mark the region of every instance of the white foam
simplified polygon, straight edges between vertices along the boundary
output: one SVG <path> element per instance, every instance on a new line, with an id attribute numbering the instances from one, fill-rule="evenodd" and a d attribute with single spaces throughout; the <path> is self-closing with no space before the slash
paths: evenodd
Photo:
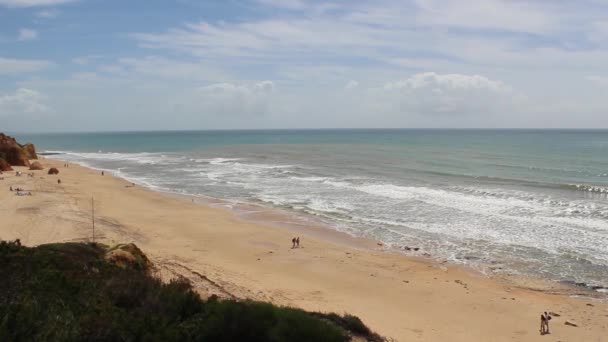
<path id="1" fill-rule="evenodd" d="M 208 162 L 213 165 L 217 165 L 229 162 L 238 161 L 243 159 L 239 158 L 212 158 L 210 159 L 199 159 L 196 161 L 201 161 Z"/>
<path id="2" fill-rule="evenodd" d="M 319 177 L 313 176 L 307 177 L 293 176 L 288 177 L 293 180 L 308 182 L 322 182 L 328 180 L 328 178 L 326 177 Z"/>

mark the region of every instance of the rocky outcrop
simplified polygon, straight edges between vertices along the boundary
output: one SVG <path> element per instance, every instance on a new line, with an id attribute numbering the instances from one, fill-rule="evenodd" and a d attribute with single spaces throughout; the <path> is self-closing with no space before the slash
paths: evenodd
<path id="1" fill-rule="evenodd" d="M 133 243 L 127 244 L 120 244 L 108 250 L 105 255 L 105 259 L 109 262 L 121 268 L 129 268 L 145 272 L 149 272 L 153 268 L 153 264 L 141 250 Z"/>
<path id="2" fill-rule="evenodd" d="M 57 168 L 53 167 L 52 167 L 48 170 L 48 174 L 51 175 L 56 175 L 60 172 L 59 171 Z"/>
<path id="3" fill-rule="evenodd" d="M 13 138 L 2 133 L 0 133 L 0 159 L 4 159 L 9 165 L 16 166 L 30 166 L 29 159 L 37 159 L 34 145 L 31 144 L 21 145 Z"/>
<path id="4" fill-rule="evenodd" d="M 0 159 L 0 171 L 11 171 L 13 170 L 9 163 L 4 160 L 5 159 Z"/>
<path id="5" fill-rule="evenodd" d="M 43 170 L 44 168 L 42 164 L 40 162 L 36 161 L 31 164 L 29 169 L 32 170 Z"/>
<path id="6" fill-rule="evenodd" d="M 33 144 L 29 143 L 22 145 L 22 149 L 24 150 L 26 154 L 28 159 L 32 160 L 33 159 L 38 159 L 36 152 L 35 146 Z"/>

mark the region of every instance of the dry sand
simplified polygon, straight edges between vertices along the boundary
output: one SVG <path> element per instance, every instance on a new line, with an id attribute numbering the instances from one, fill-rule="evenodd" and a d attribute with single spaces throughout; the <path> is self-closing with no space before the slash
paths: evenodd
<path id="1" fill-rule="evenodd" d="M 463 268 L 402 255 L 384 249 L 369 241 L 349 238 L 320 228 L 275 224 L 286 215 L 272 210 L 248 216 L 257 220 L 246 220 L 235 212 L 148 190 L 139 186 L 129 187 L 128 181 L 72 164 L 66 169 L 62 162 L 44 159 L 43 165 L 59 167 L 60 175 L 50 176 L 45 171 L 34 171 L 35 178 L 5 173 L 0 181 L 0 240 L 19 239 L 26 245 L 71 241 L 85 241 L 91 238 L 91 195 L 95 198 L 97 239 L 108 244 L 135 242 L 158 267 L 160 276 L 167 279 L 178 274 L 190 278 L 202 295 L 217 294 L 224 297 L 249 298 L 313 310 L 355 313 L 378 333 L 399 341 L 608 341 L 608 303 L 586 298 L 571 298 L 572 293 L 584 291 L 539 281 L 527 281 L 519 284 L 495 277 L 489 278 Z M 539 335 L 539 316 L 544 310 L 561 314 L 551 321 L 551 335 Z M 32 196 L 17 196 L 8 191 L 10 185 L 32 191 Z M 291 249 L 291 238 L 300 235 L 303 248 Z M 564 325 L 566 320 L 576 321 L 578 327 Z"/>

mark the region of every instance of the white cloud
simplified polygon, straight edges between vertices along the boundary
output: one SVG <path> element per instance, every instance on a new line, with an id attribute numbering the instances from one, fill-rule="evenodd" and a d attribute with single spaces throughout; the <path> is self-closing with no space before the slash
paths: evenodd
<path id="1" fill-rule="evenodd" d="M 30 114 L 46 112 L 50 109 L 43 103 L 46 98 L 44 95 L 34 90 L 24 88 L 20 88 L 11 94 L 0 94 L 0 116 L 16 116 L 24 114 Z"/>
<path id="2" fill-rule="evenodd" d="M 259 3 L 263 5 L 269 5 L 275 7 L 284 8 L 294 10 L 298 10 L 302 9 L 307 8 L 307 6 L 305 2 L 301 0 L 255 0 Z"/>
<path id="3" fill-rule="evenodd" d="M 5 74 L 15 74 L 39 71 L 49 67 L 53 64 L 51 62 L 43 60 L 29 60 L 9 59 L 0 57 L 0 75 Z"/>
<path id="4" fill-rule="evenodd" d="M 500 92 L 510 90 L 506 85 L 499 81 L 493 81 L 483 76 L 477 75 L 447 74 L 438 74 L 434 72 L 427 72 L 414 75 L 404 80 L 385 84 L 385 89 L 391 90 L 396 89 L 416 89 L 427 88 L 440 89 L 463 90 L 489 90 L 495 92 Z"/>
<path id="5" fill-rule="evenodd" d="M 226 74 L 217 68 L 212 68 L 201 62 L 188 62 L 175 60 L 154 56 L 148 56 L 140 58 L 122 58 L 113 64 L 103 65 L 99 67 L 100 71 L 115 74 L 127 75 L 131 74 L 166 79 L 190 80 L 203 81 L 215 81 L 228 78 Z"/>
<path id="6" fill-rule="evenodd" d="M 176 51 L 218 62 L 246 59 L 247 64 L 265 63 L 305 65 L 326 63 L 330 61 L 360 59 L 378 64 L 384 63 L 421 70 L 436 69 L 435 64 L 442 63 L 454 72 L 462 72 L 464 67 L 479 66 L 490 66 L 502 68 L 575 68 L 604 66 L 608 52 L 605 45 L 592 48 L 588 45 L 593 37 L 604 34 L 606 26 L 600 17 L 601 9 L 591 10 L 582 5 L 578 6 L 565 2 L 534 2 L 491 0 L 473 0 L 465 5 L 455 0 L 419 0 L 411 2 L 385 0 L 371 3 L 366 1 L 349 2 L 348 6 L 340 5 L 337 10 L 327 12 L 315 11 L 320 2 L 299 1 L 289 2 L 284 6 L 301 8 L 306 15 L 295 17 L 290 15 L 246 21 L 213 23 L 209 22 L 191 23 L 159 33 L 138 33 L 132 35 L 142 47 Z M 256 0 L 268 6 L 282 6 L 277 0 Z"/>
<path id="7" fill-rule="evenodd" d="M 593 84 L 607 84 L 608 66 L 608 27 L 605 15 L 608 5 L 604 0 L 554 1 L 472 0 L 464 4 L 457 0 L 360 0 L 354 1 L 318 0 L 249 0 L 236 6 L 240 12 L 206 22 L 191 22 L 130 35 L 135 42 L 152 56 L 142 57 L 140 51 L 112 60 L 108 57 L 82 56 L 73 59 L 63 80 L 34 78 L 18 83 L 22 87 L 39 90 L 51 96 L 55 108 L 63 91 L 66 111 L 77 112 L 70 103 L 82 101 L 80 108 L 95 107 L 101 113 L 129 107 L 135 111 L 154 110 L 159 113 L 154 123 L 163 127 L 167 113 L 176 114 L 172 124 L 190 128 L 189 122 L 204 122 L 203 127 L 248 127 L 238 115 L 262 114 L 253 121 L 261 127 L 383 126 L 388 127 L 518 126 L 551 124 L 565 126 L 594 122 L 608 123 L 600 110 L 608 105 L 600 87 Z M 0 74 L 37 71 L 49 66 L 49 62 L 0 59 Z M 587 113 L 587 122 L 569 118 L 576 108 L 565 102 L 580 106 L 578 113 Z M 104 92 L 107 98 L 120 99 L 127 104 L 99 99 Z M 258 79 L 277 80 L 278 87 L 272 82 L 251 81 Z M 233 121 L 220 119 L 217 115 L 231 117 Z M 70 67 L 81 73 L 71 75 Z M 81 96 L 68 96 L 77 90 Z"/>
<path id="8" fill-rule="evenodd" d="M 237 116 L 258 115 L 263 115 L 269 111 L 269 106 L 271 101 L 270 96 L 273 92 L 275 88 L 274 82 L 267 80 L 253 83 L 218 83 L 202 87 L 196 92 L 197 98 L 196 102 L 200 109 L 204 114 Z"/>
<path id="9" fill-rule="evenodd" d="M 48 10 L 44 10 L 37 12 L 36 12 L 35 16 L 41 18 L 52 19 L 57 17 L 62 13 L 58 10 L 54 9 L 50 9 Z"/>
<path id="10" fill-rule="evenodd" d="M 561 18 L 542 4 L 533 2 L 494 0 L 468 0 L 466 4 L 456 0 L 415 0 L 418 7 L 415 18 L 419 24 L 433 26 L 470 28 L 477 29 L 493 29 L 520 32 L 531 32 L 535 33 L 548 31 L 557 28 Z"/>
<path id="11" fill-rule="evenodd" d="M 82 65 L 86 65 L 91 63 L 94 61 L 99 59 L 103 57 L 104 56 L 98 55 L 87 55 L 85 56 L 79 56 L 72 59 L 72 62 L 76 64 Z"/>
<path id="12" fill-rule="evenodd" d="M 352 80 L 345 85 L 345 89 L 347 89 L 348 90 L 357 88 L 359 85 L 358 81 Z"/>
<path id="13" fill-rule="evenodd" d="M 73 63 L 81 65 L 85 65 L 89 63 L 90 58 L 86 57 L 75 57 L 77 58 L 73 58 L 72 61 Z"/>
<path id="14" fill-rule="evenodd" d="M 47 6 L 63 4 L 76 1 L 78 0 L 0 0 L 0 5 L 16 8 L 21 7 L 28 7 Z"/>
<path id="15" fill-rule="evenodd" d="M 589 76 L 585 77 L 585 79 L 599 85 L 606 86 L 608 86 L 608 76 L 603 76 L 591 75 L 593 76 Z"/>
<path id="16" fill-rule="evenodd" d="M 21 41 L 33 40 L 38 38 L 38 33 L 36 30 L 25 28 L 23 28 L 19 30 L 18 40 Z"/>
<path id="17" fill-rule="evenodd" d="M 383 88 L 389 97 L 397 101 L 400 111 L 424 115 L 431 114 L 475 115 L 484 114 L 491 114 L 500 111 L 506 111 L 522 99 L 515 94 L 510 87 L 499 81 L 491 80 L 483 76 L 477 75 L 449 74 L 439 74 L 432 72 L 427 72 L 414 75 L 406 79 L 385 84 Z"/>

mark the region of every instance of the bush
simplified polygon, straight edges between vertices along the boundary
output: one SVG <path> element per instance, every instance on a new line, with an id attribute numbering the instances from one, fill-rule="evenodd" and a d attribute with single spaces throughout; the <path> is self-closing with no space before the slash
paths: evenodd
<path id="1" fill-rule="evenodd" d="M 43 245 L 33 248 L 24 247 L 18 242 L 0 242 L 0 333 L 0 341 L 136 341 L 345 341 L 355 334 L 375 341 L 377 337 L 354 316 L 311 314 L 302 310 L 275 306 L 267 303 L 247 301 L 219 300 L 214 296 L 206 301 L 202 300 L 185 279 L 179 279 L 165 284 L 140 270 L 118 267 L 104 260 L 105 248 L 101 245 L 72 243 Z"/>

